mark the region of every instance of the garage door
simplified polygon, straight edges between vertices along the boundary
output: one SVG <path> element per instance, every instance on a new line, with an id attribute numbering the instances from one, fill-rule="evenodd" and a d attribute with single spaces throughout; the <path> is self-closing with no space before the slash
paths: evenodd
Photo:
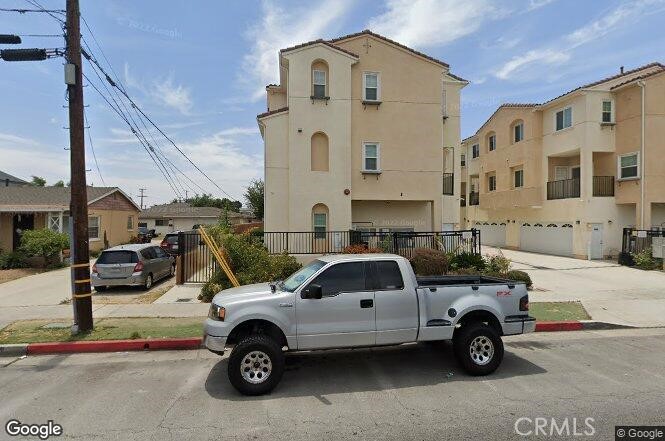
<path id="1" fill-rule="evenodd" d="M 500 247 L 504 247 L 506 242 L 506 225 L 502 223 L 492 223 L 489 222 L 485 223 L 476 223 L 475 228 L 479 229 L 481 233 L 481 244 Z"/>
<path id="2" fill-rule="evenodd" d="M 552 223 L 546 224 L 537 223 L 533 225 L 526 223 L 521 226 L 520 235 L 520 249 L 526 251 L 530 251 L 548 254 L 568 256 L 572 255 L 573 245 L 573 229 L 571 224 Z"/>

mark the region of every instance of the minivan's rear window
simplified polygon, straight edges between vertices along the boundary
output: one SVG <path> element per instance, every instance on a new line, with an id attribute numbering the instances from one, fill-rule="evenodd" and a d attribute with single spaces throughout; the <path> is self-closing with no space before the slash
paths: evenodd
<path id="1" fill-rule="evenodd" d="M 120 250 L 116 251 L 103 251 L 95 263 L 100 264 L 111 264 L 134 263 L 138 263 L 138 257 L 135 251 L 129 251 Z"/>
<path id="2" fill-rule="evenodd" d="M 172 244 L 177 244 L 178 242 L 178 235 L 172 235 L 168 236 L 168 234 L 165 239 L 166 239 L 167 243 Z"/>

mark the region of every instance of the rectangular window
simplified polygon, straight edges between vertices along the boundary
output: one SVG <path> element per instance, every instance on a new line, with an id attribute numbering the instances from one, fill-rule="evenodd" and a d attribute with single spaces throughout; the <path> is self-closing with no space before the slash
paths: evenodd
<path id="1" fill-rule="evenodd" d="M 515 170 L 514 173 L 514 186 L 515 188 L 519 188 L 523 187 L 524 183 L 524 174 L 523 170 Z"/>
<path id="2" fill-rule="evenodd" d="M 562 130 L 568 128 L 572 126 L 572 107 L 567 107 L 564 109 L 556 112 L 556 131 Z"/>
<path id="3" fill-rule="evenodd" d="M 379 73 L 365 72 L 363 78 L 363 100 L 368 101 L 380 101 L 379 84 Z"/>
<path id="4" fill-rule="evenodd" d="M 488 139 L 488 145 L 489 151 L 494 151 L 496 148 L 496 137 L 495 135 L 491 135 Z"/>
<path id="5" fill-rule="evenodd" d="M 520 142 L 524 137 L 524 132 L 523 123 L 519 123 L 514 126 L 514 142 Z"/>
<path id="6" fill-rule="evenodd" d="M 602 102 L 602 122 L 605 123 L 609 123 L 613 122 L 612 111 L 612 101 L 606 100 Z"/>
<path id="7" fill-rule="evenodd" d="M 129 230 L 133 230 L 134 217 L 132 216 L 128 216 L 127 221 L 127 229 Z"/>
<path id="8" fill-rule="evenodd" d="M 466 159 L 464 154 L 461 154 L 461 165 L 463 168 L 466 164 L 466 160 L 464 159 Z"/>
<path id="9" fill-rule="evenodd" d="M 488 191 L 491 192 L 495 191 L 496 189 L 496 176 L 494 175 L 492 175 L 488 177 Z"/>
<path id="10" fill-rule="evenodd" d="M 478 144 L 474 144 L 472 147 L 472 158 L 478 158 L 479 156 L 479 146 Z"/>
<path id="11" fill-rule="evenodd" d="M 319 284 L 322 288 L 322 295 L 325 297 L 337 295 L 341 293 L 349 292 L 366 291 L 366 286 L 364 264 L 361 262 L 354 262 L 352 263 L 343 263 L 337 264 L 327 269 L 313 280 L 312 284 Z"/>
<path id="12" fill-rule="evenodd" d="M 313 96 L 316 98 L 325 98 L 326 94 L 326 71 L 314 70 L 313 73 Z"/>
<path id="13" fill-rule="evenodd" d="M 326 213 L 313 213 L 313 229 L 315 233 L 314 235 L 315 239 L 326 239 L 326 230 L 327 224 Z"/>
<path id="14" fill-rule="evenodd" d="M 165 219 L 156 219 L 155 222 L 155 226 L 168 226 L 168 221 Z"/>
<path id="15" fill-rule="evenodd" d="M 404 283 L 397 262 L 393 261 L 377 261 L 376 263 L 379 287 L 378 289 L 398 290 L 404 288 Z"/>
<path id="16" fill-rule="evenodd" d="M 639 162 L 639 153 L 635 152 L 637 153 L 632 153 L 623 155 L 618 158 L 619 178 L 622 179 L 634 179 L 640 177 Z"/>
<path id="17" fill-rule="evenodd" d="M 377 143 L 363 143 L 363 171 L 380 171 L 380 145 Z"/>
<path id="18" fill-rule="evenodd" d="M 100 220 L 99 216 L 90 216 L 88 219 L 88 227 L 89 239 L 99 239 L 99 234 Z"/>

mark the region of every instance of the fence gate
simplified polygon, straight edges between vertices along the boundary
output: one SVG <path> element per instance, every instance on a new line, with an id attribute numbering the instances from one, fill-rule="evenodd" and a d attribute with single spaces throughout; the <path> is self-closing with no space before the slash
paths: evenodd
<path id="1" fill-rule="evenodd" d="M 181 280 L 185 283 L 206 283 L 218 269 L 218 265 L 211 251 L 202 239 L 197 230 L 179 232 L 178 238 L 179 264 L 178 270 L 180 274 L 179 280 Z"/>

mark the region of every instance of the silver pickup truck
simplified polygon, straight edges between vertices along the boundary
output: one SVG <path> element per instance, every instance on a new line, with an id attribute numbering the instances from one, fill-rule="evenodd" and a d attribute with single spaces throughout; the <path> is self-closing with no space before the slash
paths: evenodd
<path id="1" fill-rule="evenodd" d="M 228 377 L 233 386 L 242 394 L 257 395 L 269 392 L 279 383 L 284 370 L 284 350 L 294 351 L 390 345 L 424 341 L 452 340 L 455 355 L 462 367 L 471 375 L 487 375 L 497 369 L 504 355 L 501 336 L 533 332 L 536 320 L 528 315 L 529 304 L 527 290 L 523 283 L 482 276 L 450 276 L 416 277 L 409 261 L 400 256 L 388 254 L 355 254 L 351 255 L 328 255 L 312 261 L 284 281 L 243 286 L 222 291 L 213 298 L 205 325 L 204 343 L 209 350 L 222 355 L 227 346 L 234 346 L 228 361 Z"/>

